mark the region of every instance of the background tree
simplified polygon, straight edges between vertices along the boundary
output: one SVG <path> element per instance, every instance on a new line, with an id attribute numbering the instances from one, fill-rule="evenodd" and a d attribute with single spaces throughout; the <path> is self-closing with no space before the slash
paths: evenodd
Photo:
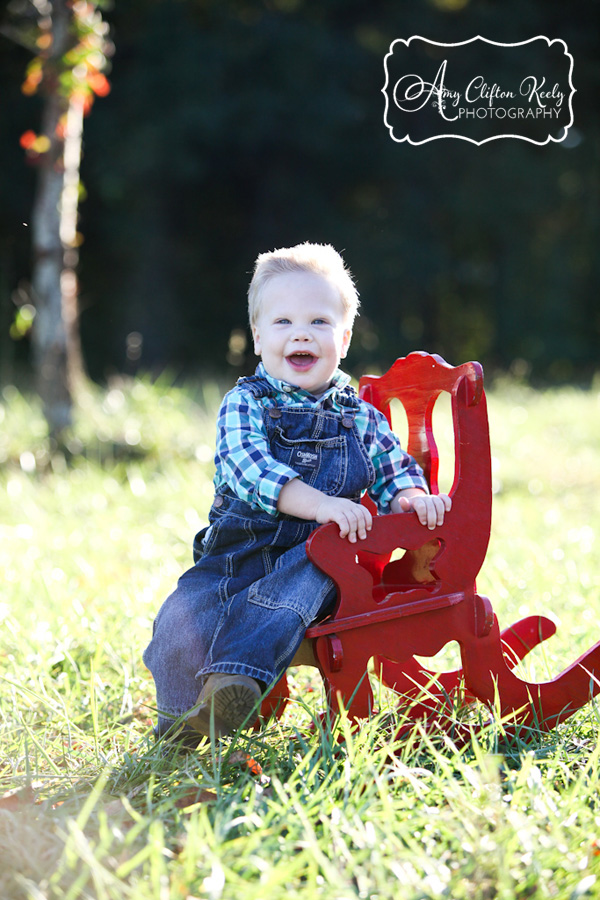
<path id="1" fill-rule="evenodd" d="M 77 280 L 78 248 L 82 238 L 77 229 L 83 118 L 90 110 L 95 96 L 108 94 L 109 86 L 104 73 L 111 46 L 107 39 L 108 26 L 103 22 L 97 3 L 84 0 L 31 0 L 12 5 L 12 18 L 3 31 L 32 50 L 35 55 L 28 65 L 22 91 L 27 97 L 40 92 L 43 99 L 40 133 L 30 129 L 22 134 L 20 142 L 31 162 L 37 165 L 37 183 L 31 219 L 32 269 L 29 317 L 25 315 L 24 324 L 32 322 L 33 359 L 37 382 L 50 432 L 56 438 L 71 424 L 72 392 L 74 382 L 83 368 L 78 335 Z"/>

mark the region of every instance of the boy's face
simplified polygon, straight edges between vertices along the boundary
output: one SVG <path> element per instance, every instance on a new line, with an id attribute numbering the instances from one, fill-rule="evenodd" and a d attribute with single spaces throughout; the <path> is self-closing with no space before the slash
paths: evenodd
<path id="1" fill-rule="evenodd" d="M 348 317 L 344 310 L 338 288 L 324 277 L 312 272 L 299 271 L 279 274 L 271 278 L 263 288 L 259 316 L 252 329 L 256 354 L 261 356 L 268 375 L 302 388 L 313 394 L 319 394 L 327 389 L 341 358 L 346 356 L 351 336 L 351 328 Z"/>

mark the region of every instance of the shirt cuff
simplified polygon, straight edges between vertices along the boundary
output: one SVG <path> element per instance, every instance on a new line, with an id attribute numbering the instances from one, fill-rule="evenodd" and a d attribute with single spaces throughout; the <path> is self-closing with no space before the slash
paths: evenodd
<path id="1" fill-rule="evenodd" d="M 284 464 L 276 464 L 265 469 L 255 483 L 251 496 L 251 505 L 255 508 L 259 508 L 273 516 L 278 515 L 277 504 L 279 494 L 284 485 L 295 478 L 299 477 L 298 473 Z"/>
<path id="2" fill-rule="evenodd" d="M 388 484 L 376 500 L 379 514 L 385 515 L 390 513 L 390 507 L 393 499 L 400 491 L 412 488 L 422 489 L 428 495 L 430 492 L 427 482 L 424 477 L 412 476 L 410 478 L 398 479 Z"/>

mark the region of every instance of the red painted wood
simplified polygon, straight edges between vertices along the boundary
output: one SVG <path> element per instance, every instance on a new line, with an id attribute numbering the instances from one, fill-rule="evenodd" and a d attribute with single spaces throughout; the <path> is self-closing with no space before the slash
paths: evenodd
<path id="1" fill-rule="evenodd" d="M 452 509 L 442 526 L 430 531 L 421 526 L 413 512 L 375 517 L 372 530 L 358 548 L 340 537 L 336 524 L 321 526 L 307 541 L 307 556 L 336 582 L 339 596 L 332 616 L 308 630 L 326 687 L 330 712 L 336 714 L 342 701 L 354 719 L 369 715 L 373 708 L 373 697 L 366 671 L 372 657 L 384 683 L 396 690 L 409 719 L 426 718 L 441 727 L 450 726 L 452 706 L 459 697 L 463 702 L 481 701 L 492 707 L 498 698 L 501 713 L 519 723 L 551 728 L 588 702 L 600 689 L 600 642 L 553 680 L 536 685 L 518 678 L 512 669 L 532 648 L 555 633 L 555 625 L 544 616 L 531 616 L 500 632 L 490 601 L 476 593 L 475 580 L 485 559 L 490 534 L 492 498 L 489 435 L 482 367 L 474 362 L 451 368 L 441 357 L 419 352 L 397 360 L 385 376 L 364 376 L 359 385 L 360 395 L 388 415 L 391 400 L 398 397 L 406 411 L 409 431 L 408 450 L 420 463 L 426 472 L 433 493 L 437 492 L 439 456 L 432 429 L 432 410 L 442 390 L 451 395 L 455 445 L 455 473 L 451 491 Z M 415 656 L 433 657 L 451 640 L 460 646 L 462 668 L 450 672 L 432 673 Z M 390 562 L 391 553 L 399 547 L 410 551 L 431 573 L 426 583 L 406 582 L 411 566 L 404 560 Z"/>

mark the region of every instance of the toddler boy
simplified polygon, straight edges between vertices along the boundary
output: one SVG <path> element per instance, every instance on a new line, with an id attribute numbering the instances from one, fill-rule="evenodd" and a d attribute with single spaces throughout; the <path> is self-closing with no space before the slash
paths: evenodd
<path id="1" fill-rule="evenodd" d="M 337 522 L 341 537 L 353 542 L 365 539 L 372 523 L 370 511 L 358 501 L 366 490 L 382 514 L 413 510 L 423 525 L 432 529 L 441 524 L 452 503 L 447 495 L 431 496 L 419 465 L 403 451 L 382 413 L 358 398 L 338 364 L 346 355 L 358 306 L 358 293 L 341 257 L 331 246 L 307 243 L 259 255 L 249 290 L 249 314 L 255 350 L 261 359 L 254 376 L 242 378 L 225 397 L 218 416 L 214 502 L 209 514 L 209 525 L 195 537 L 194 566 L 181 577 L 175 591 L 164 603 L 155 619 L 153 637 L 143 657 L 156 682 L 160 734 L 166 732 L 174 720 L 186 714 L 187 727 L 209 735 L 212 714 L 216 734 L 231 733 L 248 720 L 264 688 L 274 683 L 290 664 L 309 624 L 329 612 L 337 595 L 332 580 L 307 559 L 304 542 L 319 524 Z"/>

